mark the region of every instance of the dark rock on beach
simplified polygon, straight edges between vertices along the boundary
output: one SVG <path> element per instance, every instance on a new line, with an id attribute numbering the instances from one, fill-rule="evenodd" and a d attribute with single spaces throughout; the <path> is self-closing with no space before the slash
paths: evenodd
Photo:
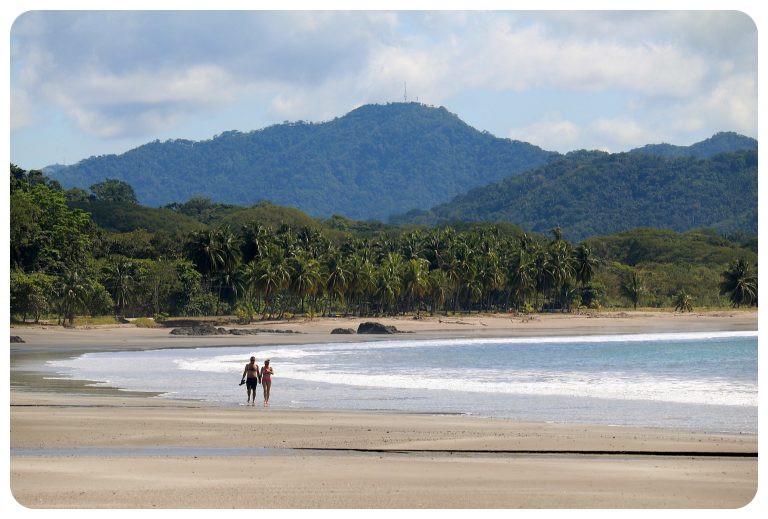
<path id="1" fill-rule="evenodd" d="M 399 333 L 397 329 L 393 326 L 385 325 L 375 322 L 364 322 L 359 325 L 357 332 L 359 334 L 394 334 Z"/>
<path id="2" fill-rule="evenodd" d="M 352 328 L 335 328 L 329 333 L 334 334 L 354 334 L 357 332 Z"/>
<path id="3" fill-rule="evenodd" d="M 203 326 L 182 327 L 171 330 L 170 334 L 175 335 L 197 336 L 218 335 L 224 335 L 228 333 L 227 330 L 221 327 L 216 327 L 209 325 L 201 325 Z"/>
<path id="4" fill-rule="evenodd" d="M 10 336 L 10 343 L 25 343 L 25 341 L 19 336 Z"/>

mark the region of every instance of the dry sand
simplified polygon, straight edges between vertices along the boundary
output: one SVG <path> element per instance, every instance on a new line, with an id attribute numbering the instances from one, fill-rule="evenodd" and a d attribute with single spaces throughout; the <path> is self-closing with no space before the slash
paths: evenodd
<path id="1" fill-rule="evenodd" d="M 755 508 L 756 503 L 749 504 L 757 490 L 757 436 L 708 434 L 669 430 L 514 422 L 473 417 L 212 406 L 190 401 L 171 401 L 87 385 L 86 381 L 44 380 L 34 366 L 48 358 L 98 351 L 170 347 L 220 346 L 378 339 L 382 336 L 329 335 L 333 327 L 357 327 L 361 319 L 337 319 L 260 323 L 251 327 L 290 330 L 302 333 L 196 337 L 170 337 L 168 329 L 140 329 L 129 326 L 82 329 L 23 327 L 10 329 L 27 342 L 10 346 L 10 508 L 22 513 L 27 508 L 660 508 Z M 594 316 L 550 315 L 532 317 L 484 316 L 413 319 L 376 319 L 413 334 L 408 338 L 473 337 L 757 329 L 757 312 L 732 312 L 691 314 L 632 312 Z"/>

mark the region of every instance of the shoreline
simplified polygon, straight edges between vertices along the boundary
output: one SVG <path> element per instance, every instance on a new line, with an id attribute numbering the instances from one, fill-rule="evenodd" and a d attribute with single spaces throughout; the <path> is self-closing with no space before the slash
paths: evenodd
<path id="1" fill-rule="evenodd" d="M 527 316 L 503 315 L 441 316 L 427 317 L 417 320 L 406 317 L 366 318 L 323 318 L 257 322 L 249 325 L 225 325 L 225 329 L 260 330 L 269 329 L 280 333 L 234 334 L 193 336 L 170 334 L 172 327 L 138 328 L 131 325 L 106 325 L 69 328 L 45 325 L 28 325 L 11 328 L 11 334 L 20 336 L 27 342 L 11 344 L 10 366 L 12 394 L 26 390 L 42 390 L 54 392 L 149 397 L 163 393 L 130 391 L 110 386 L 94 386 L 101 380 L 81 380 L 52 377 L 50 370 L 40 370 L 35 367 L 36 363 L 65 358 L 74 358 L 87 353 L 230 347 L 257 347 L 290 345 L 409 340 L 474 339 L 618 335 L 743 331 L 757 331 L 757 311 L 719 310 L 716 311 L 681 314 L 663 311 L 607 312 L 596 314 L 538 314 Z M 334 328 L 354 328 L 367 320 L 398 328 L 398 334 L 330 334 Z"/>
<path id="2" fill-rule="evenodd" d="M 26 343 L 11 344 L 10 395 L 11 454 L 30 448 L 37 456 L 10 455 L 11 500 L 31 508 L 251 508 L 253 491 L 264 497 L 262 506 L 273 508 L 700 508 L 737 508 L 749 504 L 757 490 L 757 435 L 708 433 L 662 428 L 528 422 L 463 415 L 217 406 L 190 400 L 174 400 L 87 386 L 88 381 L 43 381 L 34 373 L 35 364 L 57 356 L 71 356 L 89 352 L 227 346 L 249 346 L 370 340 L 573 335 L 757 330 L 757 312 L 721 311 L 692 315 L 645 312 L 623 312 L 599 317 L 542 315 L 526 322 L 507 316 L 460 316 L 445 318 L 327 319 L 254 323 L 251 328 L 292 329 L 303 333 L 174 337 L 168 328 L 115 327 L 88 329 L 13 327 L 10 334 L 22 336 Z M 352 327 L 364 320 L 377 321 L 411 333 L 385 336 L 330 335 L 331 328 Z M 257 454 L 259 464 L 272 475 L 260 479 L 248 471 L 253 455 L 216 454 L 216 449 L 289 449 Z M 138 450 L 128 461 L 116 453 L 121 449 Z M 575 451 L 573 455 L 555 455 L 544 451 Z M 101 455 L 85 455 L 88 449 L 103 449 Z M 687 452 L 691 456 L 672 456 L 672 452 Z"/>

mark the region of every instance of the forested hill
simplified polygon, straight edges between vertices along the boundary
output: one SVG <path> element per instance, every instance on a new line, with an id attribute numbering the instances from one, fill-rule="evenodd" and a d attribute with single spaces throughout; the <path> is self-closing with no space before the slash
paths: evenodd
<path id="1" fill-rule="evenodd" d="M 88 187 L 109 178 L 125 181 L 133 187 L 140 202 L 151 207 L 186 201 L 196 196 L 204 196 L 214 201 L 247 206 L 262 200 L 298 208 L 316 217 L 340 214 L 357 219 L 386 219 L 389 215 L 418 207 L 432 207 L 474 187 L 488 184 L 544 164 L 560 155 L 523 142 L 501 139 L 472 128 L 444 108 L 435 108 L 416 103 L 393 103 L 385 105 L 366 105 L 326 123 L 286 123 L 247 133 L 230 131 L 205 141 L 175 140 L 149 143 L 122 154 L 92 157 L 71 166 L 46 169 L 46 173 L 66 187 Z"/>
<path id="2" fill-rule="evenodd" d="M 588 236 L 610 234 L 637 227 L 653 227 L 681 232 L 700 227 L 710 227 L 722 232 L 744 231 L 752 233 L 757 231 L 757 150 L 719 154 L 708 159 L 674 158 L 638 153 L 573 152 L 545 166 L 482 188 L 478 188 L 427 211 L 417 210 L 391 218 L 394 223 L 440 223 L 454 221 L 509 221 L 529 230 L 544 232 L 559 226 L 567 239 L 578 241 Z"/>
<path id="3" fill-rule="evenodd" d="M 721 153 L 743 150 L 757 150 L 758 146 L 758 142 L 754 139 L 732 132 L 719 132 L 711 137 L 702 141 L 689 146 L 679 146 L 668 144 L 651 144 L 631 150 L 630 153 L 636 153 L 649 154 L 670 157 L 685 157 L 708 158 Z"/>

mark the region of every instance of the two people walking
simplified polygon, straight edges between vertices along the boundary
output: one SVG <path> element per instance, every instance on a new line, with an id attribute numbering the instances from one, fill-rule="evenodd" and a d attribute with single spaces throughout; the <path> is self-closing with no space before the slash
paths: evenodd
<path id="1" fill-rule="evenodd" d="M 245 383 L 247 391 L 247 402 L 251 405 L 255 405 L 256 393 L 257 384 L 262 383 L 264 399 L 264 406 L 268 406 L 271 386 L 271 378 L 273 371 L 269 360 L 265 360 L 263 368 L 259 368 L 256 359 L 252 356 L 249 363 L 245 367 L 242 375 L 241 384 Z"/>

